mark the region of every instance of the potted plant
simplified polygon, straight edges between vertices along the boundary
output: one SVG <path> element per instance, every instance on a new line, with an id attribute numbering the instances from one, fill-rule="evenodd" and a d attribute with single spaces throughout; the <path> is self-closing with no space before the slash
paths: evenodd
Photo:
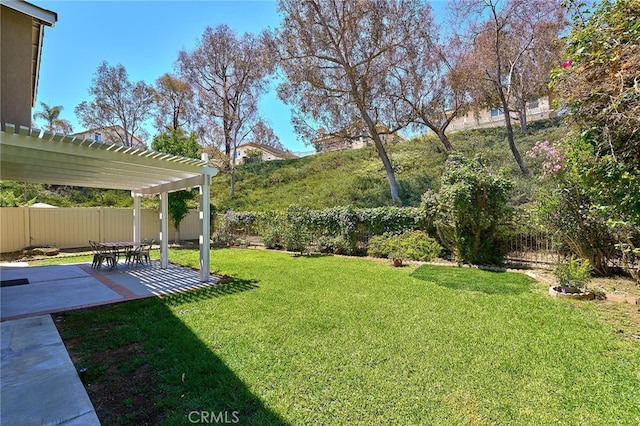
<path id="1" fill-rule="evenodd" d="M 591 279 L 591 268 L 588 261 L 575 258 L 572 256 L 567 263 L 562 263 L 556 266 L 554 270 L 554 275 L 558 281 L 558 285 L 550 287 L 549 293 L 555 297 L 561 297 L 577 299 L 592 299 L 595 297 L 594 293 L 587 288 L 587 285 Z"/>
<path id="2" fill-rule="evenodd" d="M 388 258 L 392 260 L 394 267 L 398 267 L 402 266 L 405 256 L 404 251 L 400 249 L 395 249 L 397 250 L 393 250 L 389 253 Z"/>
<path id="3" fill-rule="evenodd" d="M 397 267 L 402 266 L 403 260 L 407 258 L 406 247 L 402 240 L 401 236 L 392 234 L 388 236 L 386 243 L 386 249 L 388 253 L 387 257 L 392 260 L 394 266 Z"/>

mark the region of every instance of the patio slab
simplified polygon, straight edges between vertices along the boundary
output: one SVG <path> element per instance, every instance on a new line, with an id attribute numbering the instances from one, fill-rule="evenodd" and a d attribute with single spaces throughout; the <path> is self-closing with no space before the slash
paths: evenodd
<path id="1" fill-rule="evenodd" d="M 63 265 L 59 266 L 51 266 L 9 269 L 1 268 L 2 280 L 24 278 L 30 280 L 28 284 L 0 288 L 0 316 L 1 320 L 12 319 L 31 314 L 49 313 L 95 305 L 115 302 L 124 300 L 124 296 L 118 293 L 87 273 L 79 267 L 74 265 Z"/>
<path id="2" fill-rule="evenodd" d="M 93 276 L 97 277 L 103 282 L 109 282 L 127 290 L 137 297 L 141 297 L 160 296 L 188 290 L 193 290 L 213 285 L 219 283 L 219 278 L 211 276 L 208 282 L 204 283 L 200 281 L 199 272 L 191 269 L 169 264 L 166 269 L 161 269 L 158 261 L 151 264 L 141 267 L 118 268 L 91 272 Z"/>
<path id="3" fill-rule="evenodd" d="M 5 280 L 11 280 L 15 279 L 28 278 L 29 282 L 32 283 L 86 277 L 90 276 L 85 271 L 75 265 L 56 265 L 35 267 L 15 266 L 7 266 L 5 265 L 0 266 L 0 279 Z"/>
<path id="4" fill-rule="evenodd" d="M 1 360 L 2 364 L 0 386 L 0 425 L 100 425 L 99 419 L 62 341 L 50 315 L 43 315 L 29 318 L 6 321 L 0 324 L 1 340 Z"/>

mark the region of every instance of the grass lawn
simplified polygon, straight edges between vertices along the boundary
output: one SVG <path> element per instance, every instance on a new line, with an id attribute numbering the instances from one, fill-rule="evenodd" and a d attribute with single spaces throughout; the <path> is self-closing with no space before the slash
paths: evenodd
<path id="1" fill-rule="evenodd" d="M 640 342 L 617 332 L 599 318 L 595 305 L 555 299 L 546 296 L 547 288 L 520 274 L 487 272 L 469 268 L 430 266 L 391 268 L 388 263 L 364 259 L 333 257 L 295 257 L 281 252 L 227 249 L 211 251 L 212 269 L 236 277 L 233 283 L 194 292 L 60 314 L 55 318 L 77 368 L 87 368 L 86 385 L 103 424 L 190 424 L 189 420 L 222 419 L 247 424 L 408 424 L 603 424 L 640 424 Z M 174 250 L 169 253 L 171 262 L 192 266 L 198 265 L 198 250 Z"/>

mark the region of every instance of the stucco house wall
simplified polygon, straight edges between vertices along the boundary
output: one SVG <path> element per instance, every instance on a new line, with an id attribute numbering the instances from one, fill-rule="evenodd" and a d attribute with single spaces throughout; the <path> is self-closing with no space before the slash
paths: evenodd
<path id="1" fill-rule="evenodd" d="M 447 131 L 455 131 L 469 129 L 505 126 L 504 117 L 503 113 L 497 109 L 484 109 L 476 112 L 470 111 L 466 114 L 455 118 L 450 124 Z M 550 98 L 548 97 L 543 97 L 534 101 L 528 102 L 527 111 L 527 122 L 531 122 L 543 119 L 552 118 L 558 115 L 556 111 L 552 108 Z M 517 126 L 518 120 L 512 120 L 512 125 Z"/>
<path id="2" fill-rule="evenodd" d="M 108 127 L 106 128 L 100 128 L 87 130 L 69 135 L 82 139 L 89 139 L 104 143 L 117 145 L 121 144 L 120 139 L 113 127 Z M 132 139 L 133 143 L 132 146 L 135 148 L 146 148 L 145 143 L 136 137 L 134 135 Z M 120 133 L 124 133 L 124 130 L 118 126 Z"/>
<path id="3" fill-rule="evenodd" d="M 51 26 L 57 21 L 57 14 L 23 1 L 3 1 L 0 6 L 0 123 L 5 130 L 5 122 L 26 127 L 31 127 L 31 110 L 36 99 L 40 58 L 44 29 L 45 25 Z"/>

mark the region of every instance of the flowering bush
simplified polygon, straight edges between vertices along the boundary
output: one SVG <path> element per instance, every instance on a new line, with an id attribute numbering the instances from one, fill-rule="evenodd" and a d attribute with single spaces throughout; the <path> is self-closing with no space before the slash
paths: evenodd
<path id="1" fill-rule="evenodd" d="M 566 61 L 552 72 L 552 86 L 559 100 L 568 110 L 567 120 L 575 129 L 565 138 L 567 172 L 550 181 L 545 195 L 547 215 L 551 223 L 557 222 L 555 229 L 575 255 L 589 260 L 593 269 L 600 274 L 607 274 L 609 259 L 617 248 L 617 255 L 627 265 L 640 265 L 640 134 L 640 95 L 638 76 L 640 72 L 640 28 L 637 17 L 640 13 L 640 0 L 606 1 L 599 2 L 566 2 L 574 25 L 566 38 Z M 631 267 L 630 271 L 640 282 L 640 274 Z"/>
<path id="2" fill-rule="evenodd" d="M 559 142 L 551 143 L 548 141 L 538 141 L 528 153 L 529 156 L 533 158 L 543 158 L 542 166 L 544 175 L 547 175 L 553 173 L 557 173 L 563 169 L 566 165 L 566 155 Z"/>

